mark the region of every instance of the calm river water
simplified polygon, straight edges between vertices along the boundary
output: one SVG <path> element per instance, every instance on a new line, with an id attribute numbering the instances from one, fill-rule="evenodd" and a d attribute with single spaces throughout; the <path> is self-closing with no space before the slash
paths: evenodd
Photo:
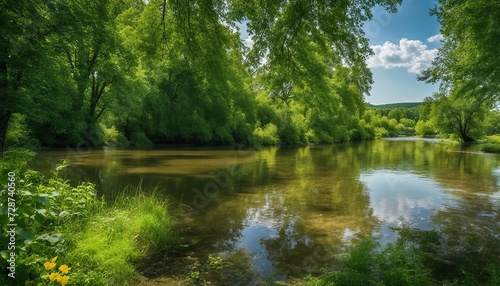
<path id="1" fill-rule="evenodd" d="M 37 162 L 40 168 L 54 164 L 63 158 L 69 160 L 70 166 L 66 175 L 70 180 L 94 182 L 105 197 L 114 197 L 126 187 L 140 185 L 144 188 L 155 188 L 166 196 L 176 210 L 182 209 L 179 222 L 189 255 L 203 259 L 213 252 L 245 262 L 262 279 L 278 279 L 318 272 L 323 267 L 330 267 L 335 263 L 337 254 L 342 253 L 350 244 L 363 237 L 375 235 L 383 244 L 396 239 L 390 228 L 404 221 L 419 229 L 438 229 L 459 248 L 465 243 L 471 244 L 470 237 L 487 237 L 478 247 L 479 251 L 499 251 L 500 229 L 500 155 L 485 154 L 477 151 L 477 145 L 467 149 L 420 139 L 390 139 L 366 142 L 319 146 L 250 148 L 246 149 L 181 147 L 177 148 L 149 149 L 54 150 L 40 152 Z"/>

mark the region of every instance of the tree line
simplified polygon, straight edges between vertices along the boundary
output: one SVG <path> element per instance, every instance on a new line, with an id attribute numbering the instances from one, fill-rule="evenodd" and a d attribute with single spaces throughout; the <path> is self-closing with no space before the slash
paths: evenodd
<path id="1" fill-rule="evenodd" d="M 362 95 L 367 94 L 372 78 L 365 61 L 371 52 L 361 24 L 372 17 L 370 10 L 374 5 L 381 5 L 393 12 L 400 1 L 388 0 L 366 1 L 275 1 L 207 0 L 180 1 L 154 0 L 120 0 L 86 1 L 82 0 L 22 1 L 7 1 L 0 3 L 0 35 L 2 46 L 0 50 L 0 141 L 3 148 L 8 129 L 33 139 L 43 146 L 65 146 L 87 141 L 91 144 L 118 144 L 183 143 L 213 144 L 250 143 L 269 140 L 285 143 L 314 142 L 332 142 L 349 140 L 349 131 L 358 127 L 364 104 Z M 240 36 L 239 25 L 245 25 L 254 42 L 251 47 L 245 45 Z"/>
<path id="2" fill-rule="evenodd" d="M 363 23 L 372 18 L 371 9 L 377 4 L 394 13 L 401 0 L 350 1 L 302 0 L 285 0 L 281 1 L 201 0 L 180 1 L 174 0 L 107 0 L 90 2 L 82 0 L 20 1 L 6 0 L 0 4 L 0 148 L 22 144 L 51 147 L 83 144 L 134 145 L 184 143 L 207 144 L 292 144 L 327 143 L 368 139 L 397 133 L 389 121 L 396 119 L 396 129 L 407 135 L 417 124 L 415 113 L 401 123 L 401 115 L 377 119 L 363 99 L 369 92 L 373 77 L 365 62 L 372 52 L 362 29 Z M 498 84 L 488 71 L 498 74 L 498 65 L 481 65 L 481 72 L 464 71 L 463 67 L 475 66 L 480 59 L 455 56 L 470 53 L 470 48 L 480 55 L 495 52 L 498 26 L 491 24 L 486 31 L 476 23 L 485 20 L 495 22 L 500 17 L 463 18 L 475 24 L 470 27 L 447 14 L 461 5 L 473 12 L 489 11 L 486 1 L 477 7 L 464 1 L 444 1 L 435 11 L 443 26 L 444 45 L 432 68 L 423 73 L 422 80 L 443 82 L 442 93 L 434 99 L 436 106 L 461 105 L 454 97 L 477 101 L 474 110 L 490 110 L 498 98 Z M 473 27 L 485 35 L 476 39 L 488 45 L 478 45 L 457 32 L 471 33 Z M 463 58 L 469 61 L 450 64 L 449 58 Z M 242 40 L 243 25 L 251 39 Z"/>

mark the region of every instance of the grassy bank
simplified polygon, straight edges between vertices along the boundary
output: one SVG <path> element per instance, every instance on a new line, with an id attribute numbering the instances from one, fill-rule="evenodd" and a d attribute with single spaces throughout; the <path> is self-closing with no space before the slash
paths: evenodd
<path id="1" fill-rule="evenodd" d="M 500 153 L 500 135 L 494 135 L 490 136 L 487 136 L 484 144 L 482 147 L 481 151 L 489 153 Z"/>
<path id="2" fill-rule="evenodd" d="M 371 238 L 366 239 L 353 246 L 343 257 L 341 261 L 341 270 L 332 272 L 327 270 L 322 276 L 308 276 L 297 284 L 308 286 L 344 285 L 396 285 L 400 286 L 409 285 L 471 285 L 500 285 L 500 263 L 496 257 L 490 253 L 482 253 L 466 247 L 457 254 L 448 244 L 447 239 L 435 230 L 425 231 L 410 228 L 407 224 L 402 227 L 396 229 L 398 236 L 397 240 L 382 248 L 378 243 Z"/>
<path id="3" fill-rule="evenodd" d="M 0 285 L 67 285 L 136 285 L 139 276 L 138 269 L 152 256 L 169 250 L 175 243 L 175 236 L 172 230 L 173 220 L 167 213 L 165 200 L 154 194 L 146 195 L 139 193 L 129 196 L 123 195 L 110 203 L 105 202 L 97 197 L 94 185 L 85 183 L 73 187 L 58 175 L 67 165 L 62 164 L 54 168 L 50 177 L 45 177 L 36 171 L 24 169 L 26 164 L 35 154 L 25 151 L 13 151 L 5 155 L 2 162 L 1 217 L 2 233 L 7 234 L 8 210 L 7 199 L 9 195 L 6 178 L 8 173 L 15 174 L 16 189 L 12 196 L 16 204 L 16 239 L 15 244 L 16 260 L 15 279 L 8 277 L 9 270 L 7 269 L 10 252 L 4 251 L 8 249 L 9 237 L 3 235 L 0 246 L 2 256 L 0 262 L 3 272 L 0 281 Z"/>

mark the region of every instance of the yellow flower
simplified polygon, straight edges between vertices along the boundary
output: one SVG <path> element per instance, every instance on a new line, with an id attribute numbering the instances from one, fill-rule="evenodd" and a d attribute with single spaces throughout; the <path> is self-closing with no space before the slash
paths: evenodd
<path id="1" fill-rule="evenodd" d="M 61 276 L 57 279 L 57 283 L 58 282 L 63 286 L 64 286 L 68 283 L 69 277 L 70 276 Z"/>
<path id="2" fill-rule="evenodd" d="M 45 269 L 48 270 L 49 270 L 53 269 L 56 265 L 56 263 L 52 262 L 48 262 L 50 261 L 44 263 L 44 265 Z"/>
<path id="3" fill-rule="evenodd" d="M 57 280 L 58 282 L 61 277 L 59 273 L 54 272 L 54 273 L 49 274 L 49 276 L 48 277 L 51 282 Z"/>
<path id="4" fill-rule="evenodd" d="M 61 273 L 65 274 L 69 274 L 68 273 L 71 268 L 70 268 L 66 265 L 64 264 L 60 266 L 59 269 L 61 272 Z"/>
<path id="5" fill-rule="evenodd" d="M 44 266 L 46 270 L 50 270 L 54 268 L 56 265 L 55 261 L 56 261 L 58 257 L 57 256 L 53 258 L 52 257 L 51 261 L 48 261 L 44 263 Z"/>

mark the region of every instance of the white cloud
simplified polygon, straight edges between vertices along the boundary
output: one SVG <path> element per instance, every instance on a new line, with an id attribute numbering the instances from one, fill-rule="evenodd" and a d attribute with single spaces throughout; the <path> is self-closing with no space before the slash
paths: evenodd
<path id="1" fill-rule="evenodd" d="M 439 34 L 432 36 L 427 39 L 427 41 L 431 43 L 436 42 L 440 42 L 445 38 L 441 35 L 443 34 Z"/>
<path id="2" fill-rule="evenodd" d="M 244 39 L 243 38 L 243 42 L 248 48 L 252 48 L 254 43 L 254 42 L 251 37 L 250 35 L 249 37 L 248 37 Z"/>
<path id="3" fill-rule="evenodd" d="M 407 68 L 408 73 L 414 73 L 419 74 L 423 70 L 430 67 L 432 61 L 438 54 L 438 49 L 427 49 L 427 46 L 418 40 L 409 40 L 404 38 L 400 40 L 399 45 L 393 44 L 395 43 L 386 42 L 382 45 L 371 46 L 375 54 L 368 59 L 367 63 L 369 68 L 382 67 L 387 69 L 394 68 Z"/>

